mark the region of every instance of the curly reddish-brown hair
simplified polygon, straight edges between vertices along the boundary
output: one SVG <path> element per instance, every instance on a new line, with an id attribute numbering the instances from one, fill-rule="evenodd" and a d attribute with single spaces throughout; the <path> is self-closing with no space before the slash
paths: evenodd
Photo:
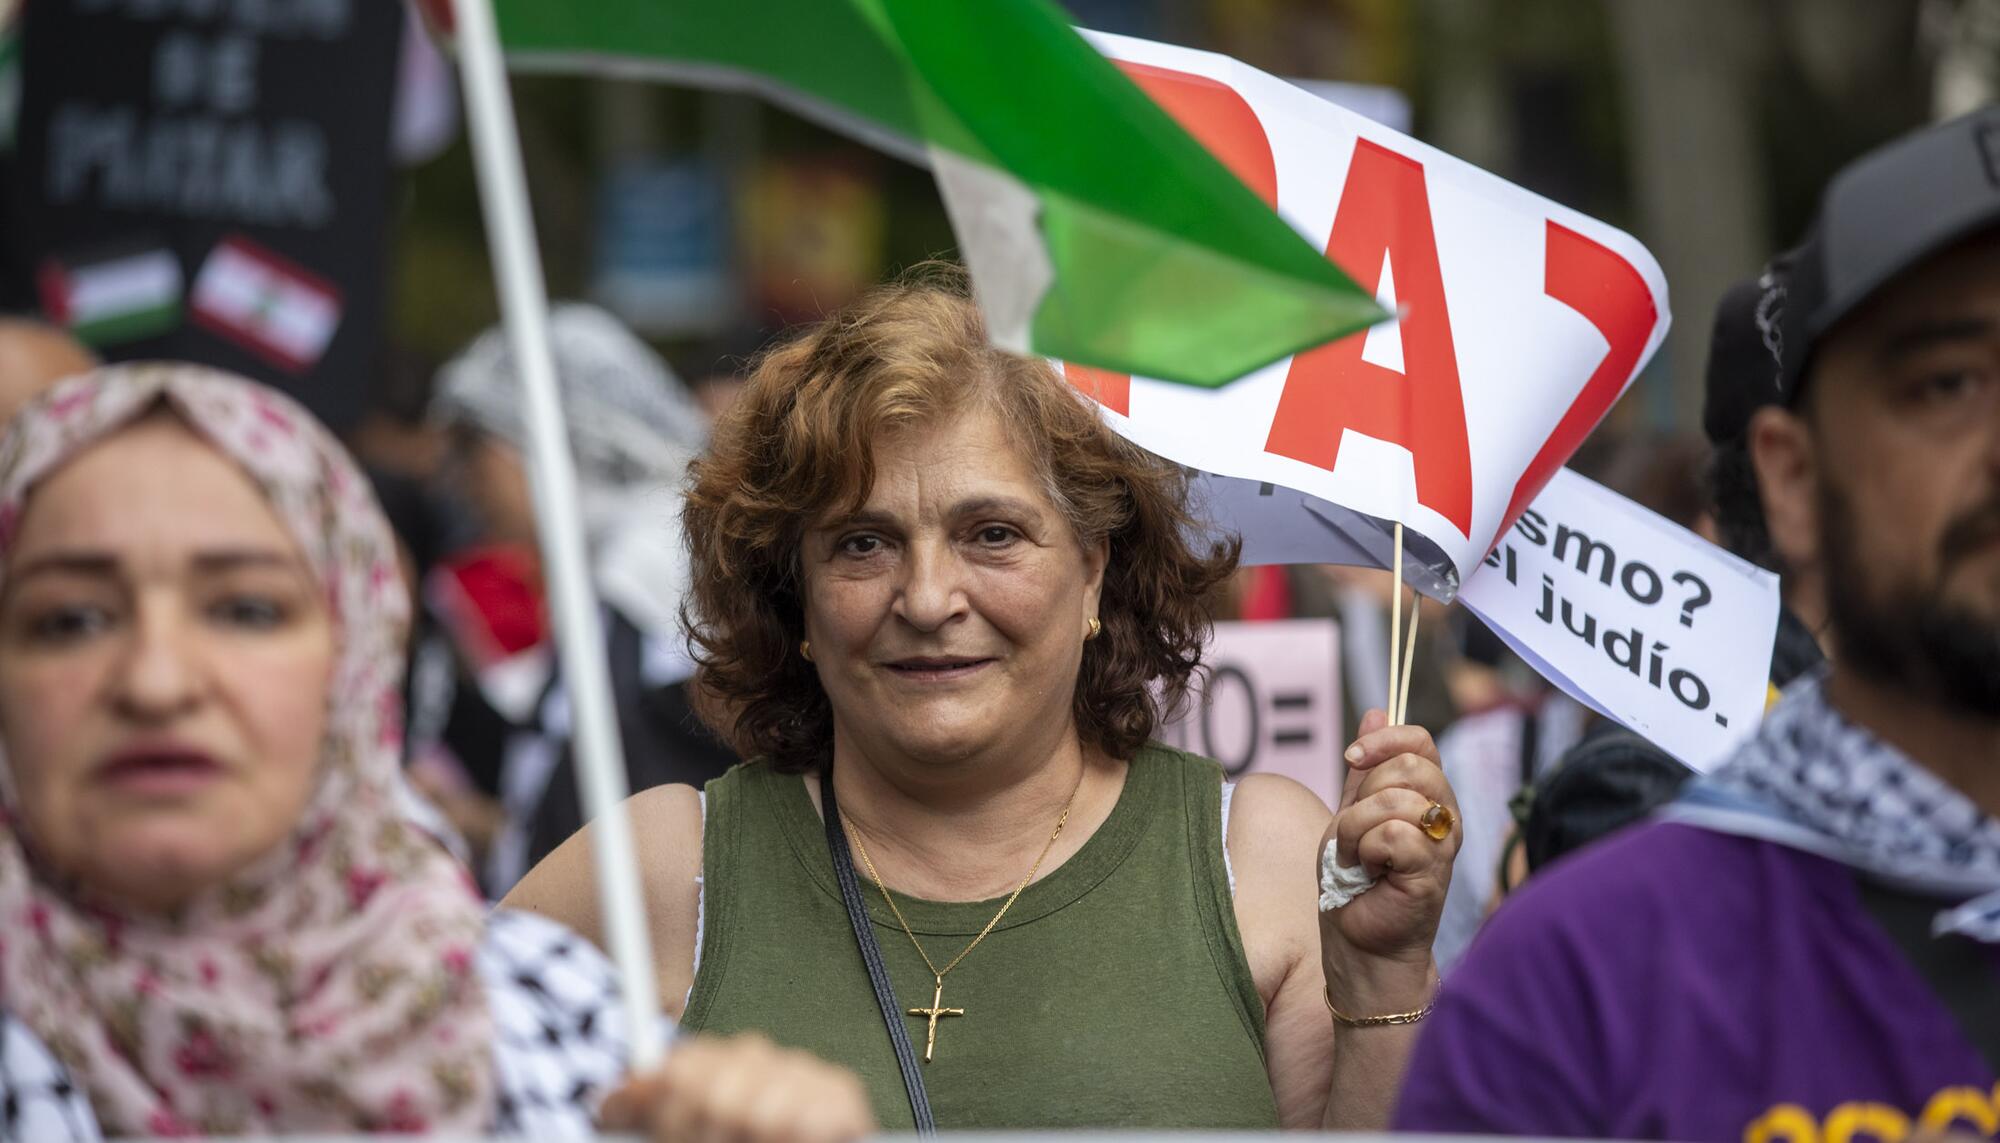
<path id="1" fill-rule="evenodd" d="M 1235 570 L 1240 543 L 1208 539 L 1190 511 L 1188 478 L 1181 469 L 1129 443 L 1105 426 L 1092 405 L 1046 362 L 994 349 L 959 273 L 931 265 L 877 289 L 761 356 L 737 402 L 716 427 L 709 451 L 691 470 L 683 522 L 692 557 L 693 587 L 682 615 L 701 667 L 702 707 L 739 752 L 793 773 L 817 767 L 830 757 L 834 714 L 814 668 L 797 650 L 804 633 L 800 549 L 814 524 L 860 510 L 874 479 L 871 441 L 895 428 L 939 424 L 980 403 L 993 408 L 1037 470 L 1047 493 L 1083 545 L 1109 541 L 1098 613 L 1104 630 L 1084 647 L 1073 708 L 1081 739 L 1114 757 L 1129 760 L 1151 736 L 1162 715 L 1179 706 L 1199 665 L 1209 623 L 1204 598 Z"/>

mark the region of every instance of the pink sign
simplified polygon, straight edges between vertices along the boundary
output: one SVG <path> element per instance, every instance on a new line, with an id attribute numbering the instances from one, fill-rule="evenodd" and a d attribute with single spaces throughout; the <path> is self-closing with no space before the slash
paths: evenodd
<path id="1" fill-rule="evenodd" d="M 1342 726 L 1339 627 L 1332 618 L 1218 623 L 1204 658 L 1209 670 L 1205 683 L 1180 718 L 1161 727 L 1157 737 L 1164 743 L 1220 761 L 1232 780 L 1252 771 L 1281 774 L 1301 782 L 1333 807 L 1345 772 L 1340 756 L 1347 743 Z"/>

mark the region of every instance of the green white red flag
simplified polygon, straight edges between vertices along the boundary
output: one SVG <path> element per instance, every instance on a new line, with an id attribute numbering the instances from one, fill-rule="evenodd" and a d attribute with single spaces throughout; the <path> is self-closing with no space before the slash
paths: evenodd
<path id="1" fill-rule="evenodd" d="M 644 76 L 758 91 L 861 139 L 930 167 L 937 178 L 996 345 L 1197 386 L 1218 386 L 1293 352 L 1359 330 L 1387 316 L 1373 299 L 1296 232 L 1075 32 L 1047 0 L 745 0 L 724 5 L 678 0 L 496 0 L 495 9 L 510 66 Z"/>

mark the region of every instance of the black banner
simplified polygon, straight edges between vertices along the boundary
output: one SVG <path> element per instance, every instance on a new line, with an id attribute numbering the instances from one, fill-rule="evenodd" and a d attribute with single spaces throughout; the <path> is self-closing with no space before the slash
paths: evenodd
<path id="1" fill-rule="evenodd" d="M 111 360 L 162 357 L 207 362 L 265 380 L 295 395 L 337 429 L 353 423 L 367 395 L 384 324 L 390 125 L 405 12 L 399 0 L 27 0 L 23 14 L 23 93 L 8 220 L 14 293 L 37 297 L 48 317 L 72 326 Z"/>

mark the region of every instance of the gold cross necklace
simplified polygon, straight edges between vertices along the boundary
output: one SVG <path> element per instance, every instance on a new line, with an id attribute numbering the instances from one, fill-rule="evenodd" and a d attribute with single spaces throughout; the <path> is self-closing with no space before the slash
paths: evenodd
<path id="1" fill-rule="evenodd" d="M 927 1018 L 928 1024 L 924 1061 L 927 1065 L 933 1057 L 939 1018 L 965 1016 L 964 1008 L 947 1008 L 942 1005 L 942 987 L 944 978 L 993 930 L 1034 878 L 1059 837 L 1069 816 L 1082 780 L 1081 776 L 1057 820 L 1053 832 L 1028 873 L 977 936 L 942 969 L 937 968 L 915 935 L 873 864 L 858 831 L 849 822 L 847 832 L 870 877 L 874 881 L 893 914 L 933 975 L 935 983 L 932 1004 L 927 1007 L 913 1007 L 907 1010 L 909 1016 Z"/>

